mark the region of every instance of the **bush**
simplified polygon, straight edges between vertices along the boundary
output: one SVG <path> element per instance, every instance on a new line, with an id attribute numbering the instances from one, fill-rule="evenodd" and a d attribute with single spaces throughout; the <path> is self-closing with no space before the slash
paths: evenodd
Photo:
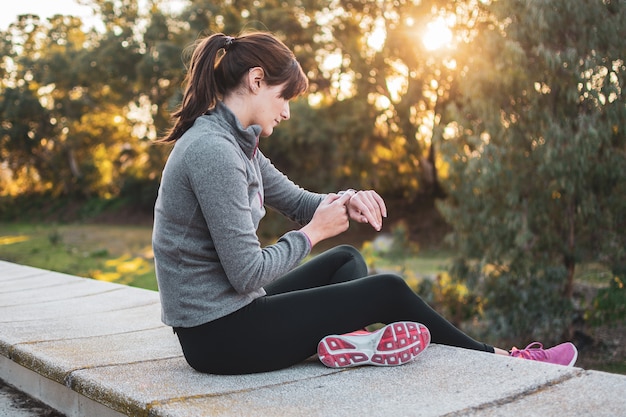
<path id="1" fill-rule="evenodd" d="M 483 270 L 482 293 L 484 297 L 486 326 L 484 331 L 486 339 L 507 340 L 525 343 L 531 340 L 541 340 L 547 344 L 559 342 L 568 331 L 574 317 L 574 307 L 571 301 L 563 296 L 564 290 L 563 285 L 567 272 L 562 266 L 530 266 L 516 265 L 508 267 L 496 267 L 488 264 Z"/>
<path id="2" fill-rule="evenodd" d="M 159 184 L 159 179 L 153 179 L 129 177 L 125 181 L 120 193 L 120 198 L 124 201 L 126 205 L 143 210 L 152 210 L 154 206 L 158 192 Z"/>
<path id="3" fill-rule="evenodd" d="M 474 292 L 463 282 L 449 273 L 444 272 L 437 275 L 435 280 L 431 280 L 425 279 L 420 282 L 416 290 L 417 293 L 436 310 L 457 327 L 463 327 L 464 323 L 483 316 L 483 305 L 482 298 Z"/>
<path id="4" fill-rule="evenodd" d="M 617 324 L 626 320 L 626 268 L 620 267 L 613 270 L 614 274 L 607 288 L 603 288 L 599 290 L 593 302 L 593 309 L 587 312 L 586 317 L 590 324 L 594 326 L 613 325 Z"/>

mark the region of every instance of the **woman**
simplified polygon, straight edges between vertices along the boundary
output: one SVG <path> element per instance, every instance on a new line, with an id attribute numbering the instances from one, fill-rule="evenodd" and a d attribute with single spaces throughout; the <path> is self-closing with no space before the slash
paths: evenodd
<path id="1" fill-rule="evenodd" d="M 318 353 L 324 365 L 340 367 L 364 364 L 397 365 L 414 359 L 431 341 L 459 347 L 571 365 L 578 354 L 570 342 L 548 350 L 537 348 L 508 352 L 476 341 L 454 327 L 419 298 L 398 275 L 386 274 L 367 276 L 367 266 L 358 251 L 349 246 L 338 246 L 299 266 L 313 246 L 348 229 L 350 219 L 380 229 L 387 214 L 383 199 L 374 191 L 348 191 L 323 195 L 301 189 L 275 168 L 258 148 L 259 137 L 268 137 L 282 120 L 290 118 L 289 101 L 305 92 L 309 84 L 293 53 L 273 35 L 257 32 L 235 37 L 215 34 L 198 42 L 192 56 L 181 107 L 173 114 L 174 126 L 160 142 L 175 144 L 164 169 L 155 210 L 153 245 L 164 323 L 173 327 L 188 363 L 198 371 L 219 374 L 236 374 L 269 371 L 288 367 Z M 262 248 L 256 233 L 266 205 L 304 226 L 283 235 L 276 243 Z M 357 331 L 373 323 L 389 324 L 376 332 Z"/>

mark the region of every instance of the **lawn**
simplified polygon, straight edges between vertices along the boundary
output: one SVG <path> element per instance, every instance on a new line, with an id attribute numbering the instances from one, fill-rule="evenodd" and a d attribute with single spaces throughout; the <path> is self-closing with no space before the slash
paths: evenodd
<path id="1" fill-rule="evenodd" d="M 79 276 L 155 290 L 157 289 L 151 245 L 151 228 L 144 226 L 127 226 L 80 224 L 57 225 L 49 224 L 12 224 L 0 223 L 0 259 L 16 263 Z"/>
<path id="2" fill-rule="evenodd" d="M 155 290 L 157 289 L 151 245 L 151 226 L 130 226 L 103 224 L 50 224 L 0 223 L 0 259 L 11 262 L 74 275 Z M 412 258 L 400 263 L 388 261 L 383 258 L 378 258 L 373 266 L 378 270 L 402 272 L 407 271 L 419 271 L 418 277 L 432 276 L 444 269 L 449 260 L 449 255 L 444 252 L 433 252 L 425 251 L 412 256 Z M 361 243 L 354 243 L 358 248 Z M 417 273 L 410 273 L 414 278 Z"/>
<path id="3" fill-rule="evenodd" d="M 0 259 L 7 261 L 70 274 L 149 289 L 157 290 L 151 243 L 151 227 L 102 224 L 46 224 L 0 223 Z M 400 261 L 387 259 L 383 256 L 370 257 L 367 250 L 363 250 L 370 266 L 375 271 L 393 271 L 404 275 L 411 280 L 432 277 L 445 270 L 451 261 L 452 255 L 449 251 L 424 249 L 411 254 L 409 258 Z M 606 284 L 608 272 L 599 266 L 592 264 L 577 267 L 577 280 L 597 285 Z M 352 243 L 360 249 L 362 241 Z M 335 239 L 334 244 L 343 243 Z M 319 250 L 327 249 L 321 246 Z"/>

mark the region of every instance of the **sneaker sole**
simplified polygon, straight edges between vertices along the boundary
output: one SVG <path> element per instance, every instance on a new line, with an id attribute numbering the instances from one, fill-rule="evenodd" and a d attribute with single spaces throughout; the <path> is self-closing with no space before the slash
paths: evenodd
<path id="1" fill-rule="evenodd" d="M 343 368 L 364 365 L 387 366 L 398 366 L 414 360 L 430 343 L 430 334 L 428 329 L 420 323 L 406 322 L 397 322 L 385 326 L 377 331 L 363 335 L 329 335 L 322 339 L 318 345 L 318 355 L 321 362 L 325 365 L 332 368 Z"/>

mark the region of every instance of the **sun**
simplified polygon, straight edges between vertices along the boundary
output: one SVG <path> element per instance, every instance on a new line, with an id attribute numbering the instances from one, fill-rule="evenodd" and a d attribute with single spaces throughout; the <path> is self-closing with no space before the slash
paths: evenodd
<path id="1" fill-rule="evenodd" d="M 447 22 L 443 17 L 436 18 L 438 19 L 427 24 L 426 29 L 422 37 L 422 41 L 425 48 L 430 51 L 434 51 L 449 46 L 452 40 L 452 32 Z"/>

